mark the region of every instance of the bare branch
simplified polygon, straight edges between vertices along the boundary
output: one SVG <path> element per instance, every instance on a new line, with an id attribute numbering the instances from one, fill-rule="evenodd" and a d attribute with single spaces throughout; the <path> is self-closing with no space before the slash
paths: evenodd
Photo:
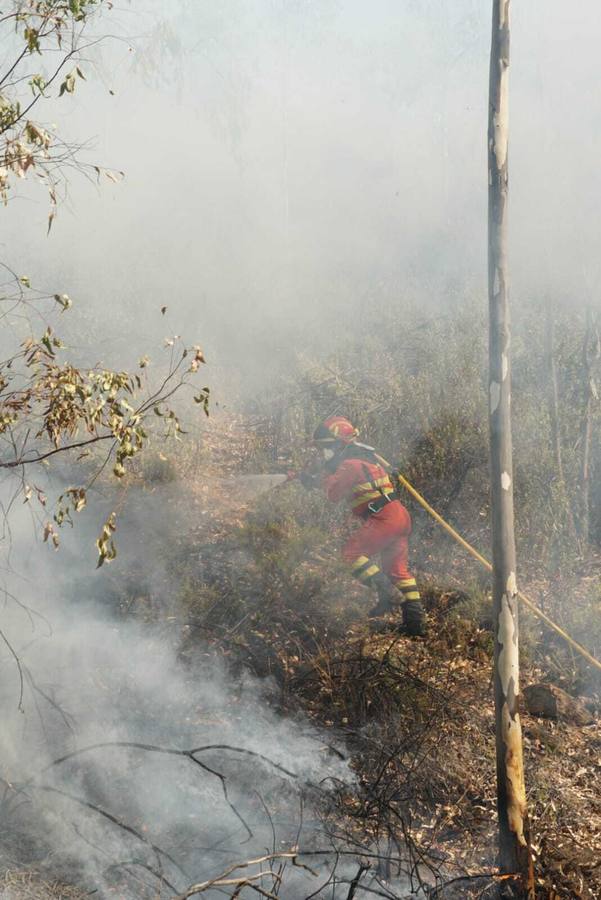
<path id="1" fill-rule="evenodd" d="M 17 707 L 19 711 L 24 712 L 23 702 L 24 686 L 24 682 L 23 671 L 20 659 L 17 653 L 3 631 L 0 628 L 0 637 L 4 642 L 15 661 L 19 677 L 20 687 Z"/>
<path id="2" fill-rule="evenodd" d="M 230 877 L 234 872 L 277 860 L 291 860 L 294 864 L 299 865 L 313 876 L 318 877 L 316 873 L 307 866 L 298 863 L 298 851 L 294 849 L 289 851 L 284 851 L 267 855 L 229 866 L 224 872 L 212 879 L 194 884 L 182 893 L 176 896 L 173 900 L 184 900 L 196 894 L 202 893 L 214 887 L 236 886 L 240 888 L 246 886 L 250 887 L 252 882 L 271 876 L 278 885 L 282 881 L 282 875 L 271 870 L 258 872 L 251 875 L 242 875 L 238 877 Z M 273 895 L 263 889 L 259 891 L 264 896 L 273 897 Z"/>
<path id="3" fill-rule="evenodd" d="M 245 829 L 249 838 L 253 836 L 251 828 L 232 802 L 229 797 L 226 776 L 196 758 L 196 754 L 224 749 L 262 760 L 289 777 L 296 778 L 295 774 L 263 755 L 247 749 L 222 744 L 216 745 L 208 745 L 190 750 L 182 750 L 174 748 L 165 748 L 137 742 L 122 741 L 124 742 L 104 742 L 96 744 L 74 751 L 55 760 L 42 769 L 34 778 L 24 784 L 24 788 L 36 782 L 39 777 L 49 770 L 85 753 L 104 748 L 121 748 L 142 750 L 148 752 L 178 757 L 187 759 L 206 772 L 217 778 L 220 782 L 224 799 L 229 808 Z"/>
<path id="4" fill-rule="evenodd" d="M 78 805 L 96 812 L 105 819 L 139 840 L 147 846 L 154 852 L 161 875 L 163 881 L 161 857 L 166 859 L 186 878 L 186 873 L 178 861 L 170 854 L 152 842 L 140 832 L 116 816 L 100 807 L 86 800 L 61 789 L 48 785 L 29 784 L 28 787 L 42 792 L 53 793 L 65 798 Z"/>
<path id="5" fill-rule="evenodd" d="M 79 449 L 96 443 L 114 438 L 114 434 L 106 434 L 104 435 L 97 435 L 92 438 L 55 448 L 47 452 L 36 455 L 38 456 L 27 458 L 24 457 L 6 462 L 0 462 L 0 468 L 13 468 L 41 462 L 59 453 L 67 452 L 74 449 Z"/>

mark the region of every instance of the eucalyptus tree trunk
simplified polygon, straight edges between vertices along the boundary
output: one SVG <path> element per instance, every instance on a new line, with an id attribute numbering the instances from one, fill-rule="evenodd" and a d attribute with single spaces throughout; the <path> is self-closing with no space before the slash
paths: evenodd
<path id="1" fill-rule="evenodd" d="M 503 873 L 514 873 L 516 877 L 506 881 L 508 896 L 534 897 L 534 885 L 524 779 L 521 729 L 519 711 L 519 670 L 516 559 L 514 530 L 512 446 L 510 408 L 510 331 L 508 289 L 507 232 L 508 174 L 508 126 L 509 24 L 509 0 L 493 0 L 493 11 L 489 93 L 488 147 L 489 194 L 488 199 L 488 240 L 490 395 L 489 419 L 490 435 L 493 579 L 494 677 L 496 725 L 497 793 L 499 825 L 499 863 Z"/>
<path id="2" fill-rule="evenodd" d="M 577 542 L 578 535 L 563 464 L 563 456 L 561 436 L 559 391 L 555 351 L 555 337 L 554 316 L 557 309 L 549 303 L 546 308 L 545 331 L 545 358 L 547 374 L 547 400 L 550 428 L 551 445 L 555 463 L 556 475 L 558 486 L 558 499 L 565 510 L 566 525 L 571 539 Z"/>
<path id="3" fill-rule="evenodd" d="M 545 326 L 545 351 L 548 381 L 548 391 L 547 395 L 549 416 L 551 432 L 551 442 L 556 468 L 556 473 L 561 485 L 565 490 L 565 480 L 559 418 L 559 394 L 556 363 L 555 358 L 555 345 L 554 308 L 547 304 Z"/>
<path id="4" fill-rule="evenodd" d="M 601 347 L 599 335 L 594 321 L 591 307 L 588 306 L 586 316 L 586 328 L 582 350 L 583 408 L 581 426 L 580 493 L 579 516 L 579 530 L 584 550 L 587 551 L 590 539 L 590 454 L 592 434 L 593 402 L 599 399 L 594 378 L 594 372 L 595 364 L 601 355 Z"/>

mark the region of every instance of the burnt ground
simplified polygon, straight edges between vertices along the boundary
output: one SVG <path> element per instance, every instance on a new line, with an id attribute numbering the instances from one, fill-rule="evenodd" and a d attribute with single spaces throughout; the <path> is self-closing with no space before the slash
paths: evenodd
<path id="1" fill-rule="evenodd" d="M 266 618 L 260 609 L 236 630 L 238 649 L 257 672 L 274 675 L 281 686 L 283 706 L 300 706 L 320 725 L 344 735 L 363 783 L 363 796 L 355 798 L 353 826 L 382 838 L 395 820 L 406 838 L 416 843 L 416 854 L 431 854 L 432 871 L 445 880 L 467 876 L 482 890 L 477 874 L 494 871 L 495 851 L 494 717 L 491 675 L 491 634 L 486 592 L 474 576 L 473 563 L 456 553 L 453 573 L 442 580 L 433 545 L 419 548 L 420 580 L 429 613 L 429 638 L 422 642 L 392 635 L 370 636 L 364 619 L 366 597 L 337 566 L 336 547 L 341 538 L 338 521 L 326 518 L 321 544 L 310 548 L 291 575 L 279 568 L 269 569 L 281 582 Z M 525 764 L 533 848 L 540 897 L 600 897 L 601 891 L 601 685 L 593 673 L 529 615 L 524 618 L 522 685 L 548 683 L 561 686 L 572 696 L 580 695 L 590 716 L 587 724 L 574 724 L 564 716 L 553 718 L 530 715 L 522 703 Z M 284 533 L 283 548 L 302 540 L 297 523 L 289 525 L 272 493 L 257 497 L 249 509 L 252 522 L 257 523 L 257 505 L 268 509 Z M 538 576 L 521 586 L 536 597 L 544 597 L 545 585 Z M 213 459 L 227 458 L 218 428 L 213 434 Z M 588 588 L 597 564 L 591 560 L 579 579 L 583 591 Z M 460 883 L 460 896 L 467 896 L 469 880 Z M 253 438 L 243 429 L 237 438 L 243 443 Z M 240 529 L 239 509 L 235 509 L 234 530 Z M 251 588 L 248 602 L 252 611 L 255 603 Z M 293 485 L 275 492 L 295 492 Z M 302 503 L 294 493 L 290 503 Z M 227 526 L 218 539 L 227 539 Z"/>

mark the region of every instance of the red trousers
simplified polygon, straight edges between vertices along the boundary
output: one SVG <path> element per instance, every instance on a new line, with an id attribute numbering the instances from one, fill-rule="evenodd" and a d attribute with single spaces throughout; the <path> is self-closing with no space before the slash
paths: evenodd
<path id="1" fill-rule="evenodd" d="M 374 556 L 379 556 L 381 560 L 381 568 L 394 584 L 401 588 L 415 588 L 415 581 L 408 568 L 408 542 L 411 531 L 411 520 L 408 510 L 396 499 L 386 505 L 376 514 L 369 516 L 351 536 L 343 548 L 343 556 L 353 569 L 359 569 L 359 560 L 367 558 L 371 561 Z M 360 580 L 367 582 L 360 574 Z M 365 563 L 361 568 L 365 569 Z"/>

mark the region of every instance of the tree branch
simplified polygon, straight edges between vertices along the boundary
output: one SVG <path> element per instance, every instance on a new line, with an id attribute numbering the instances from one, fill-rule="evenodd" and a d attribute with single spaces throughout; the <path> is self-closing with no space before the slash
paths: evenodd
<path id="1" fill-rule="evenodd" d="M 0 468 L 14 468 L 34 463 L 38 463 L 59 453 L 91 445 L 92 444 L 114 438 L 114 434 L 110 433 L 105 435 L 97 435 L 91 438 L 70 444 L 55 448 L 42 454 L 38 454 L 36 457 L 26 458 L 22 457 L 17 459 L 6 462 L 0 462 Z"/>
<path id="2" fill-rule="evenodd" d="M 195 754 L 217 750 L 225 750 L 250 756 L 268 763 L 282 773 L 292 778 L 299 777 L 262 754 L 246 749 L 223 744 L 213 745 L 207 745 L 189 750 L 182 750 L 175 748 L 165 748 L 140 742 L 118 741 L 116 742 L 104 742 L 81 748 L 55 760 L 42 769 L 37 775 L 24 784 L 24 788 L 36 781 L 42 775 L 50 769 L 81 755 L 98 749 L 109 748 L 121 748 L 142 750 L 148 752 L 185 758 L 220 781 L 225 802 L 244 828 L 249 838 L 253 837 L 253 832 L 243 817 L 229 798 L 226 776 L 197 759 Z"/>
<path id="3" fill-rule="evenodd" d="M 229 878 L 235 871 L 277 860 L 291 860 L 293 864 L 305 869 L 316 878 L 318 874 L 304 864 L 298 863 L 298 850 L 292 850 L 269 854 L 240 863 L 233 864 L 219 875 L 212 879 L 192 885 L 182 893 L 173 898 L 173 900 L 186 900 L 193 895 L 201 893 L 213 887 L 234 886 L 241 888 L 245 886 L 252 886 L 251 882 L 256 881 L 269 876 L 273 877 L 278 887 L 282 880 L 282 875 L 271 870 L 233 878 Z M 265 896 L 273 897 L 274 895 L 260 888 L 260 892 Z"/>
<path id="4" fill-rule="evenodd" d="M 131 835 L 153 850 L 163 881 L 161 857 L 165 857 L 183 876 L 187 877 L 186 872 L 173 856 L 146 838 L 143 834 L 114 815 L 95 804 L 61 789 L 48 785 L 28 785 L 37 791 L 56 794 L 65 798 L 82 807 L 90 809 Z"/>

